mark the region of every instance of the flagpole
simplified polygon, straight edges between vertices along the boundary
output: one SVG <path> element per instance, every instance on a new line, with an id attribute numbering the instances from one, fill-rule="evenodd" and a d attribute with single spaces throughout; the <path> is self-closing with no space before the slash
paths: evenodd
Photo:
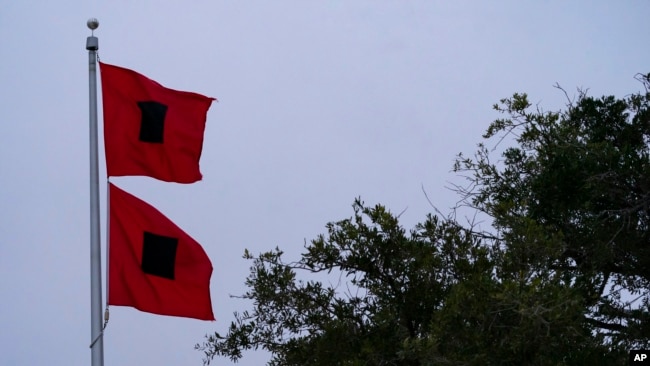
<path id="1" fill-rule="evenodd" d="M 99 195 L 98 150 L 97 94 L 97 84 L 96 79 L 98 40 L 93 31 L 100 25 L 97 19 L 92 18 L 87 21 L 87 25 L 91 32 L 91 36 L 87 37 L 86 48 L 89 52 L 89 114 L 90 148 L 90 263 L 91 295 L 91 347 L 92 366 L 103 366 L 102 308 L 101 257 L 100 228 Z"/>

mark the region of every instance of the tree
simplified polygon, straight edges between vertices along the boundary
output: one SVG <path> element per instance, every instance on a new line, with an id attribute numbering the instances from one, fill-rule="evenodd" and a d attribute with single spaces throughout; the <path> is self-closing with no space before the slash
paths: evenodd
<path id="1" fill-rule="evenodd" d="M 216 356 L 239 360 L 245 350 L 263 348 L 271 353 L 270 365 L 540 365 L 625 364 L 627 349 L 650 346 L 649 310 L 650 284 L 650 152 L 648 148 L 650 133 L 649 92 L 620 99 L 607 97 L 596 99 L 582 93 L 561 112 L 533 111 L 525 94 L 515 94 L 494 107 L 507 116 L 492 123 L 483 137 L 487 139 L 514 137 L 499 163 L 491 162 L 491 151 L 482 143 L 473 158 L 458 157 L 454 169 L 469 180 L 469 186 L 456 186 L 464 203 L 492 218 L 492 228 L 487 231 L 461 225 L 450 216 L 430 215 L 408 232 L 399 224 L 399 218 L 381 205 L 368 207 L 359 199 L 355 200 L 353 217 L 327 224 L 327 233 L 309 242 L 299 260 L 287 262 L 280 248 L 254 256 L 246 250 L 244 257 L 253 262 L 245 284 L 249 290 L 239 297 L 252 301 L 253 310 L 237 313 L 226 335 L 214 334 L 195 347 L 204 352 L 206 365 Z M 642 80 L 650 87 L 650 74 Z"/>
<path id="2" fill-rule="evenodd" d="M 250 290 L 241 297 L 255 301 L 253 313 L 235 314 L 236 319 L 225 338 L 216 333 L 202 348 L 209 359 L 216 355 L 229 357 L 234 360 L 241 358 L 241 350 L 261 347 L 273 353 L 272 365 L 305 365 L 418 364 L 413 352 L 404 352 L 409 348 L 418 348 L 408 340 L 421 339 L 430 333 L 431 317 L 451 290 L 450 285 L 476 268 L 478 272 L 488 272 L 491 265 L 487 250 L 455 224 L 431 217 L 409 235 L 399 226 L 397 218 L 380 206 L 367 209 L 360 200 L 355 200 L 353 218 L 327 224 L 328 236 L 321 235 L 310 243 L 299 261 L 285 264 L 279 249 L 253 257 L 247 252 L 245 257 L 254 261 L 246 283 Z M 297 279 L 296 272 L 329 274 L 336 284 L 325 286 L 322 281 Z"/>
<path id="3" fill-rule="evenodd" d="M 531 281 L 518 277 L 499 275 L 503 252 L 492 247 L 452 220 L 429 216 L 407 235 L 397 218 L 380 205 L 370 208 L 357 199 L 354 204 L 354 217 L 327 225 L 328 233 L 310 242 L 300 260 L 290 263 L 284 263 L 280 249 L 254 256 L 247 252 L 244 256 L 254 262 L 245 284 L 250 288 L 242 297 L 254 301 L 254 310 L 237 314 L 226 335 L 214 334 L 196 348 L 205 352 L 207 365 L 214 356 L 224 356 L 237 361 L 244 350 L 262 348 L 272 353 L 271 365 L 488 365 L 553 364 L 572 357 L 582 360 L 592 357 L 599 360 L 606 356 L 604 348 L 590 342 L 589 328 L 581 322 L 583 313 L 576 293 L 556 280 Z M 324 285 L 325 281 L 299 279 L 314 274 L 328 274 L 336 285 Z"/>
<path id="4" fill-rule="evenodd" d="M 644 83 L 646 91 L 618 99 L 613 96 L 594 98 L 580 91 L 576 102 L 569 101 L 565 111 L 555 112 L 532 111 L 526 94 L 517 94 L 493 107 L 508 116 L 491 123 L 484 137 L 491 138 L 497 135 L 514 137 L 517 146 L 507 148 L 503 154 L 504 159 L 501 165 L 490 162 L 490 151 L 481 144 L 473 160 L 460 155 L 455 166 L 456 172 L 463 172 L 471 183 L 466 187 L 457 187 L 466 203 L 492 217 L 498 237 L 511 258 L 507 271 L 526 270 L 535 275 L 543 273 L 563 278 L 567 286 L 577 290 L 586 309 L 585 321 L 594 327 L 595 338 L 614 349 L 648 348 L 650 344 L 650 149 L 648 143 L 650 139 L 650 74 L 637 78 Z"/>

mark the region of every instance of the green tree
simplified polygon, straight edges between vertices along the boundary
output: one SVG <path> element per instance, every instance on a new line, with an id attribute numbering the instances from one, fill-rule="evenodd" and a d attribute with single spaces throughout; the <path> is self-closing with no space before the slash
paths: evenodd
<path id="1" fill-rule="evenodd" d="M 246 251 L 245 257 L 253 261 L 246 284 L 250 289 L 242 297 L 253 301 L 253 311 L 237 314 L 226 335 L 214 334 L 196 348 L 205 352 L 207 364 L 215 355 L 238 360 L 244 350 L 262 348 L 272 353 L 271 365 L 522 365 L 554 365 L 573 358 L 602 360 L 606 356 L 605 349 L 591 341 L 590 329 L 581 322 L 584 312 L 576 293 L 556 279 L 534 280 L 521 276 L 501 275 L 500 267 L 504 254 L 452 220 L 431 216 L 408 233 L 399 224 L 397 218 L 380 205 L 369 208 L 358 200 L 354 204 L 354 217 L 327 225 L 328 233 L 317 238 L 305 247 L 305 252 L 297 262 L 284 263 L 280 249 L 254 256 Z M 325 275 L 328 281 L 304 280 L 317 274 Z"/>
<path id="2" fill-rule="evenodd" d="M 469 178 L 470 186 L 458 189 L 466 203 L 490 216 L 493 220 L 496 236 L 509 253 L 503 269 L 507 272 L 528 271 L 533 275 L 561 277 L 567 286 L 577 290 L 586 309 L 585 320 L 592 327 L 596 339 L 614 350 L 650 347 L 650 139 L 650 120 L 649 99 L 650 75 L 637 77 L 644 85 L 646 91 L 619 99 L 612 96 L 593 98 L 583 92 L 561 112 L 545 112 L 531 107 L 526 94 L 517 94 L 493 107 L 507 117 L 495 121 L 489 127 L 483 138 L 512 137 L 517 144 L 504 150 L 502 163 L 491 163 L 489 150 L 482 144 L 472 160 L 459 155 L 454 169 Z"/>
<path id="3" fill-rule="evenodd" d="M 252 310 L 237 313 L 226 334 L 211 334 L 196 348 L 204 352 L 206 365 L 217 356 L 238 360 L 247 349 L 265 349 L 272 355 L 268 365 L 577 365 L 589 364 L 624 365 L 628 348 L 650 348 L 650 150 L 650 113 L 648 106 L 650 95 L 647 90 L 621 99 L 613 97 L 593 98 L 582 92 L 564 111 L 548 112 L 532 108 L 525 94 L 515 94 L 494 107 L 506 116 L 491 123 L 483 138 L 513 141 L 494 164 L 492 153 L 483 143 L 471 159 L 459 154 L 454 170 L 468 179 L 469 185 L 456 187 L 464 203 L 488 215 L 493 226 L 487 231 L 461 225 L 451 217 L 430 215 L 408 232 L 399 223 L 399 218 L 380 205 L 369 207 L 356 199 L 353 217 L 327 224 L 327 233 L 305 244 L 305 250 L 297 261 L 287 262 L 280 248 L 254 256 L 246 250 L 244 257 L 252 262 L 243 299 L 252 301 Z M 640 78 L 650 88 L 650 75 Z"/>
<path id="4" fill-rule="evenodd" d="M 487 250 L 456 224 L 431 217 L 408 235 L 398 224 L 398 219 L 380 205 L 368 209 L 358 199 L 354 204 L 354 217 L 327 225 L 328 235 L 321 235 L 305 247 L 305 252 L 297 262 L 284 263 L 279 249 L 253 257 L 247 251 L 245 257 L 254 261 L 245 284 L 251 289 L 241 297 L 254 301 L 254 311 L 235 315 L 236 319 L 226 336 L 215 334 L 202 347 L 209 361 L 215 355 L 239 359 L 242 350 L 261 347 L 273 353 L 272 365 L 388 365 L 393 364 L 416 365 L 418 356 L 408 350 L 418 348 L 411 340 L 425 339 L 431 328 L 431 315 L 438 310 L 451 290 L 451 284 L 473 272 L 488 273 L 492 265 Z M 302 272 L 300 278 L 309 277 L 305 274 L 325 274 L 332 284 L 324 285 L 325 281 L 298 279 L 297 272 Z"/>

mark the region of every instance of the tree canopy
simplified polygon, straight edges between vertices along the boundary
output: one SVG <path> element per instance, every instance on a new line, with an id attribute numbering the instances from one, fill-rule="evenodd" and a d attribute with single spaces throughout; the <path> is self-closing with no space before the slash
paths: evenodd
<path id="1" fill-rule="evenodd" d="M 593 98 L 582 92 L 560 112 L 545 112 L 530 105 L 526 94 L 514 94 L 493 107 L 505 116 L 491 123 L 483 137 L 488 141 L 512 141 L 496 163 L 484 142 L 470 159 L 460 154 L 455 163 L 455 172 L 468 179 L 468 185 L 455 187 L 464 204 L 491 217 L 492 227 L 485 231 L 456 221 L 453 216 L 429 215 L 411 230 L 403 229 L 397 216 L 381 205 L 369 205 L 356 198 L 352 217 L 325 225 L 328 232 L 308 242 L 299 260 L 287 262 L 279 248 L 255 256 L 246 250 L 244 256 L 252 262 L 243 298 L 251 301 L 253 309 L 236 314 L 227 334 L 211 334 L 196 348 L 204 352 L 206 365 L 216 356 L 239 360 L 245 350 L 262 348 L 272 353 L 269 365 L 535 365 L 625 364 L 628 349 L 650 347 L 650 122 L 650 75 L 640 78 L 647 90 L 621 99 L 612 96 Z"/>
<path id="2" fill-rule="evenodd" d="M 566 285 L 577 291 L 587 312 L 585 320 L 594 327 L 595 336 L 613 347 L 632 348 L 648 344 L 650 337 L 649 299 L 650 281 L 650 113 L 648 106 L 650 81 L 647 76 L 641 78 L 646 88 L 646 94 L 634 94 L 620 100 L 612 96 L 593 98 L 581 92 L 576 101 L 560 112 L 530 111 L 531 106 L 525 94 L 515 94 L 512 98 L 503 100 L 494 108 L 508 116 L 492 123 L 483 137 L 490 138 L 500 133 L 515 135 L 516 146 L 505 149 L 501 166 L 491 163 L 488 150 L 481 145 L 474 159 L 466 159 L 461 155 L 456 163 L 456 170 L 466 173 L 471 185 L 458 189 L 471 206 L 489 215 L 493 220 L 499 239 L 514 259 L 509 270 L 531 270 L 534 275 L 546 272 L 564 278 Z"/>

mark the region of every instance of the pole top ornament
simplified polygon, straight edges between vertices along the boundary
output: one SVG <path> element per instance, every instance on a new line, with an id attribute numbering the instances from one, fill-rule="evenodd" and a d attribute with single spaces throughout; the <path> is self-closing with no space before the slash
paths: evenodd
<path id="1" fill-rule="evenodd" d="M 89 18 L 87 22 L 87 27 L 92 31 L 93 31 L 98 28 L 99 24 L 99 21 L 95 18 Z"/>

